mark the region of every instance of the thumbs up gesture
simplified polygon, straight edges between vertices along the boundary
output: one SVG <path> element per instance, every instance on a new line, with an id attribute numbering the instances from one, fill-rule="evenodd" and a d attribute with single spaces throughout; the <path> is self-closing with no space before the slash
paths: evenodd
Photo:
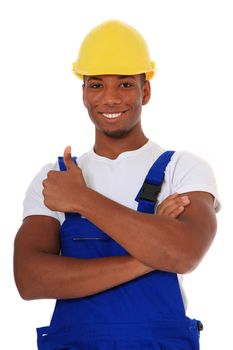
<path id="1" fill-rule="evenodd" d="M 79 212 L 79 204 L 86 186 L 82 173 L 81 169 L 76 165 L 72 159 L 71 154 L 71 147 L 67 146 L 64 151 L 64 162 L 68 171 L 49 171 L 46 179 L 42 182 L 44 189 L 43 188 L 44 203 L 50 210 L 64 212 Z"/>

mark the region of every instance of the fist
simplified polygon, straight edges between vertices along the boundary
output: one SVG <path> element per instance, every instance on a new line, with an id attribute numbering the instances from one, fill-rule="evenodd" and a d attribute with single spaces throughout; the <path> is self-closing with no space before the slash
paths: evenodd
<path id="1" fill-rule="evenodd" d="M 75 164 L 71 157 L 71 147 L 69 146 L 64 149 L 64 162 L 68 171 L 49 171 L 46 179 L 42 182 L 43 188 L 44 203 L 50 210 L 64 212 L 78 212 L 83 191 L 86 187 L 86 185 L 82 173 L 81 169 Z"/>

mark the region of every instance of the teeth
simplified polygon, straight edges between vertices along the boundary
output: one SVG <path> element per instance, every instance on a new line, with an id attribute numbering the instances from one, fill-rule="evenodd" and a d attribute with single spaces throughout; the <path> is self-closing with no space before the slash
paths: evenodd
<path id="1" fill-rule="evenodd" d="M 119 117 L 122 113 L 110 113 L 112 114 L 107 113 L 103 113 L 103 117 L 104 116 L 110 119 Z"/>

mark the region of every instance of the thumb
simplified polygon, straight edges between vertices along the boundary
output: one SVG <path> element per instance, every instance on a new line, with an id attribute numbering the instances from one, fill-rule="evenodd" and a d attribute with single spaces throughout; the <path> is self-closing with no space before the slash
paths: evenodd
<path id="1" fill-rule="evenodd" d="M 65 165 L 67 169 L 68 170 L 69 170 L 75 167 L 76 169 L 76 165 L 73 160 L 71 154 L 71 146 L 67 146 L 64 151 L 64 152 L 63 156 Z"/>

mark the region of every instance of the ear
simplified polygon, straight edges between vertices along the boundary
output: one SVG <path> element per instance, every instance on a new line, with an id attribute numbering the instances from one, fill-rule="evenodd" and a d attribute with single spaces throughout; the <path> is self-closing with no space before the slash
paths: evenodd
<path id="1" fill-rule="evenodd" d="M 151 96 L 151 91 L 150 82 L 147 80 L 146 80 L 142 88 L 143 95 L 142 100 L 142 105 L 146 105 L 149 101 Z"/>
<path id="2" fill-rule="evenodd" d="M 84 106 L 87 107 L 86 100 L 86 90 L 85 81 L 82 86 L 82 95 Z"/>

